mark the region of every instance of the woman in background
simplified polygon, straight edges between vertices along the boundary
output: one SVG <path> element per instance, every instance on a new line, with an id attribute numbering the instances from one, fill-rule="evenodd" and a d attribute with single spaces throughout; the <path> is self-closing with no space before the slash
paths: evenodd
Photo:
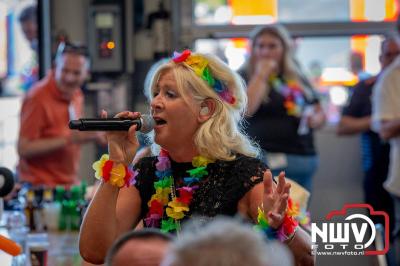
<path id="1" fill-rule="evenodd" d="M 325 116 L 320 104 L 316 93 L 313 89 L 311 83 L 302 72 L 293 55 L 292 42 L 288 33 L 282 26 L 275 24 L 257 28 L 251 33 L 252 47 L 250 58 L 245 68 L 241 70 L 241 74 L 248 84 L 248 108 L 247 112 L 249 125 L 248 129 L 249 135 L 258 142 L 263 150 L 263 159 L 271 169 L 274 175 L 278 175 L 280 171 L 285 171 L 286 175 L 310 191 L 312 186 L 312 177 L 317 168 L 318 160 L 314 144 L 313 130 L 321 127 L 325 121 Z"/>

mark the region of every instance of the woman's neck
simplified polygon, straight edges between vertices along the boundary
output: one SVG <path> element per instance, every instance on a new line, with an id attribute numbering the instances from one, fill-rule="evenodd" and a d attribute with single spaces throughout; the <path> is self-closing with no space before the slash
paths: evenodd
<path id="1" fill-rule="evenodd" d="M 168 149 L 169 156 L 170 156 L 173 161 L 178 162 L 191 162 L 193 158 L 194 157 L 199 155 L 199 154 L 194 146 L 192 147 L 175 147 L 171 149 Z"/>

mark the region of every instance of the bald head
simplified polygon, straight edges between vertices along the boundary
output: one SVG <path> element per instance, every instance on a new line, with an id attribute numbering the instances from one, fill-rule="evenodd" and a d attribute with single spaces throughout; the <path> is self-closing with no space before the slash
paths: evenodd
<path id="1" fill-rule="evenodd" d="M 381 53 L 379 58 L 381 65 L 382 69 L 384 69 L 393 62 L 393 61 L 400 53 L 400 42 L 398 37 L 394 36 L 390 36 L 388 37 L 382 41 L 381 48 Z"/>

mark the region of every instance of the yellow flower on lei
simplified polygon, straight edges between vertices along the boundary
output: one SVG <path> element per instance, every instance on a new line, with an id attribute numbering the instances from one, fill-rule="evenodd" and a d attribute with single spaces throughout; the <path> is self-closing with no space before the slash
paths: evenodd
<path id="1" fill-rule="evenodd" d="M 290 87 L 298 87 L 298 82 L 297 84 L 296 80 L 292 79 L 288 79 L 290 80 L 287 80 L 287 85 Z"/>
<path id="2" fill-rule="evenodd" d="M 149 202 L 148 201 L 148 205 L 150 208 L 152 200 L 157 200 L 163 203 L 163 205 L 166 205 L 168 203 L 169 199 L 169 195 L 171 192 L 171 188 L 169 187 L 165 188 L 157 188 L 155 194 L 153 194 Z"/>
<path id="3" fill-rule="evenodd" d="M 121 164 L 114 165 L 110 173 L 110 179 L 109 181 L 112 185 L 120 187 L 124 186 L 125 182 L 124 178 L 126 174 L 125 167 L 124 165 L 120 163 Z"/>
<path id="4" fill-rule="evenodd" d="M 96 171 L 95 173 L 95 177 L 100 180 L 102 180 L 101 179 L 103 175 L 102 168 L 103 168 L 106 161 L 109 160 L 109 155 L 107 154 L 103 154 L 100 159 L 92 164 L 92 168 Z"/>
<path id="5" fill-rule="evenodd" d="M 167 216 L 177 220 L 181 219 L 185 216 L 184 213 L 185 212 L 189 211 L 189 207 L 184 203 L 176 201 L 176 197 L 174 200 L 168 203 L 168 207 L 169 206 L 166 210 L 166 212 Z"/>
<path id="6" fill-rule="evenodd" d="M 204 167 L 208 165 L 209 163 L 213 163 L 215 161 L 208 158 L 201 156 L 197 156 L 195 157 L 194 157 L 192 161 L 192 165 L 195 167 Z"/>
<path id="7" fill-rule="evenodd" d="M 293 202 L 292 206 L 290 206 L 292 207 L 287 209 L 287 214 L 288 216 L 297 217 L 300 213 L 299 204 L 294 202 Z"/>

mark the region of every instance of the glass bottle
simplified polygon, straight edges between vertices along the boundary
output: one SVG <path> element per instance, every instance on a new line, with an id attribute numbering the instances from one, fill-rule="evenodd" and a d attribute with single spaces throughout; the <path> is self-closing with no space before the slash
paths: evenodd
<path id="1" fill-rule="evenodd" d="M 69 224 L 69 220 L 67 208 L 67 201 L 68 200 L 64 199 L 65 194 L 65 190 L 64 187 L 60 186 L 57 186 L 56 189 L 55 197 L 55 201 L 59 203 L 60 205 L 60 213 L 59 218 L 58 229 L 62 231 L 67 229 L 67 224 Z"/>
<path id="2" fill-rule="evenodd" d="M 30 189 L 30 190 L 27 191 L 26 196 L 26 200 L 25 213 L 27 221 L 27 223 L 30 229 L 30 231 L 35 231 L 36 229 L 36 220 L 35 222 L 36 215 L 35 213 L 37 208 L 35 199 L 35 195 L 34 191 Z"/>
<path id="3" fill-rule="evenodd" d="M 60 213 L 61 209 L 61 205 L 60 201 L 55 201 L 53 198 L 53 191 L 51 188 L 47 188 L 46 190 L 45 188 L 43 195 L 42 214 L 43 220 L 45 223 L 44 228 L 45 226 L 45 229 L 50 231 L 54 231 L 58 230 Z"/>
<path id="4" fill-rule="evenodd" d="M 12 258 L 11 266 L 30 266 L 30 260 L 28 259 L 27 238 L 29 231 L 29 227 L 26 226 L 26 218 L 24 212 L 21 210 L 16 209 L 10 213 L 7 217 L 7 227 L 10 239 L 14 241 L 22 247 L 22 253 L 19 255 Z"/>
<path id="5" fill-rule="evenodd" d="M 68 213 L 70 217 L 71 226 L 71 230 L 79 230 L 80 226 L 80 211 L 79 206 L 81 198 L 81 188 L 78 186 L 73 186 L 71 189 L 71 197 L 68 204 Z"/>

